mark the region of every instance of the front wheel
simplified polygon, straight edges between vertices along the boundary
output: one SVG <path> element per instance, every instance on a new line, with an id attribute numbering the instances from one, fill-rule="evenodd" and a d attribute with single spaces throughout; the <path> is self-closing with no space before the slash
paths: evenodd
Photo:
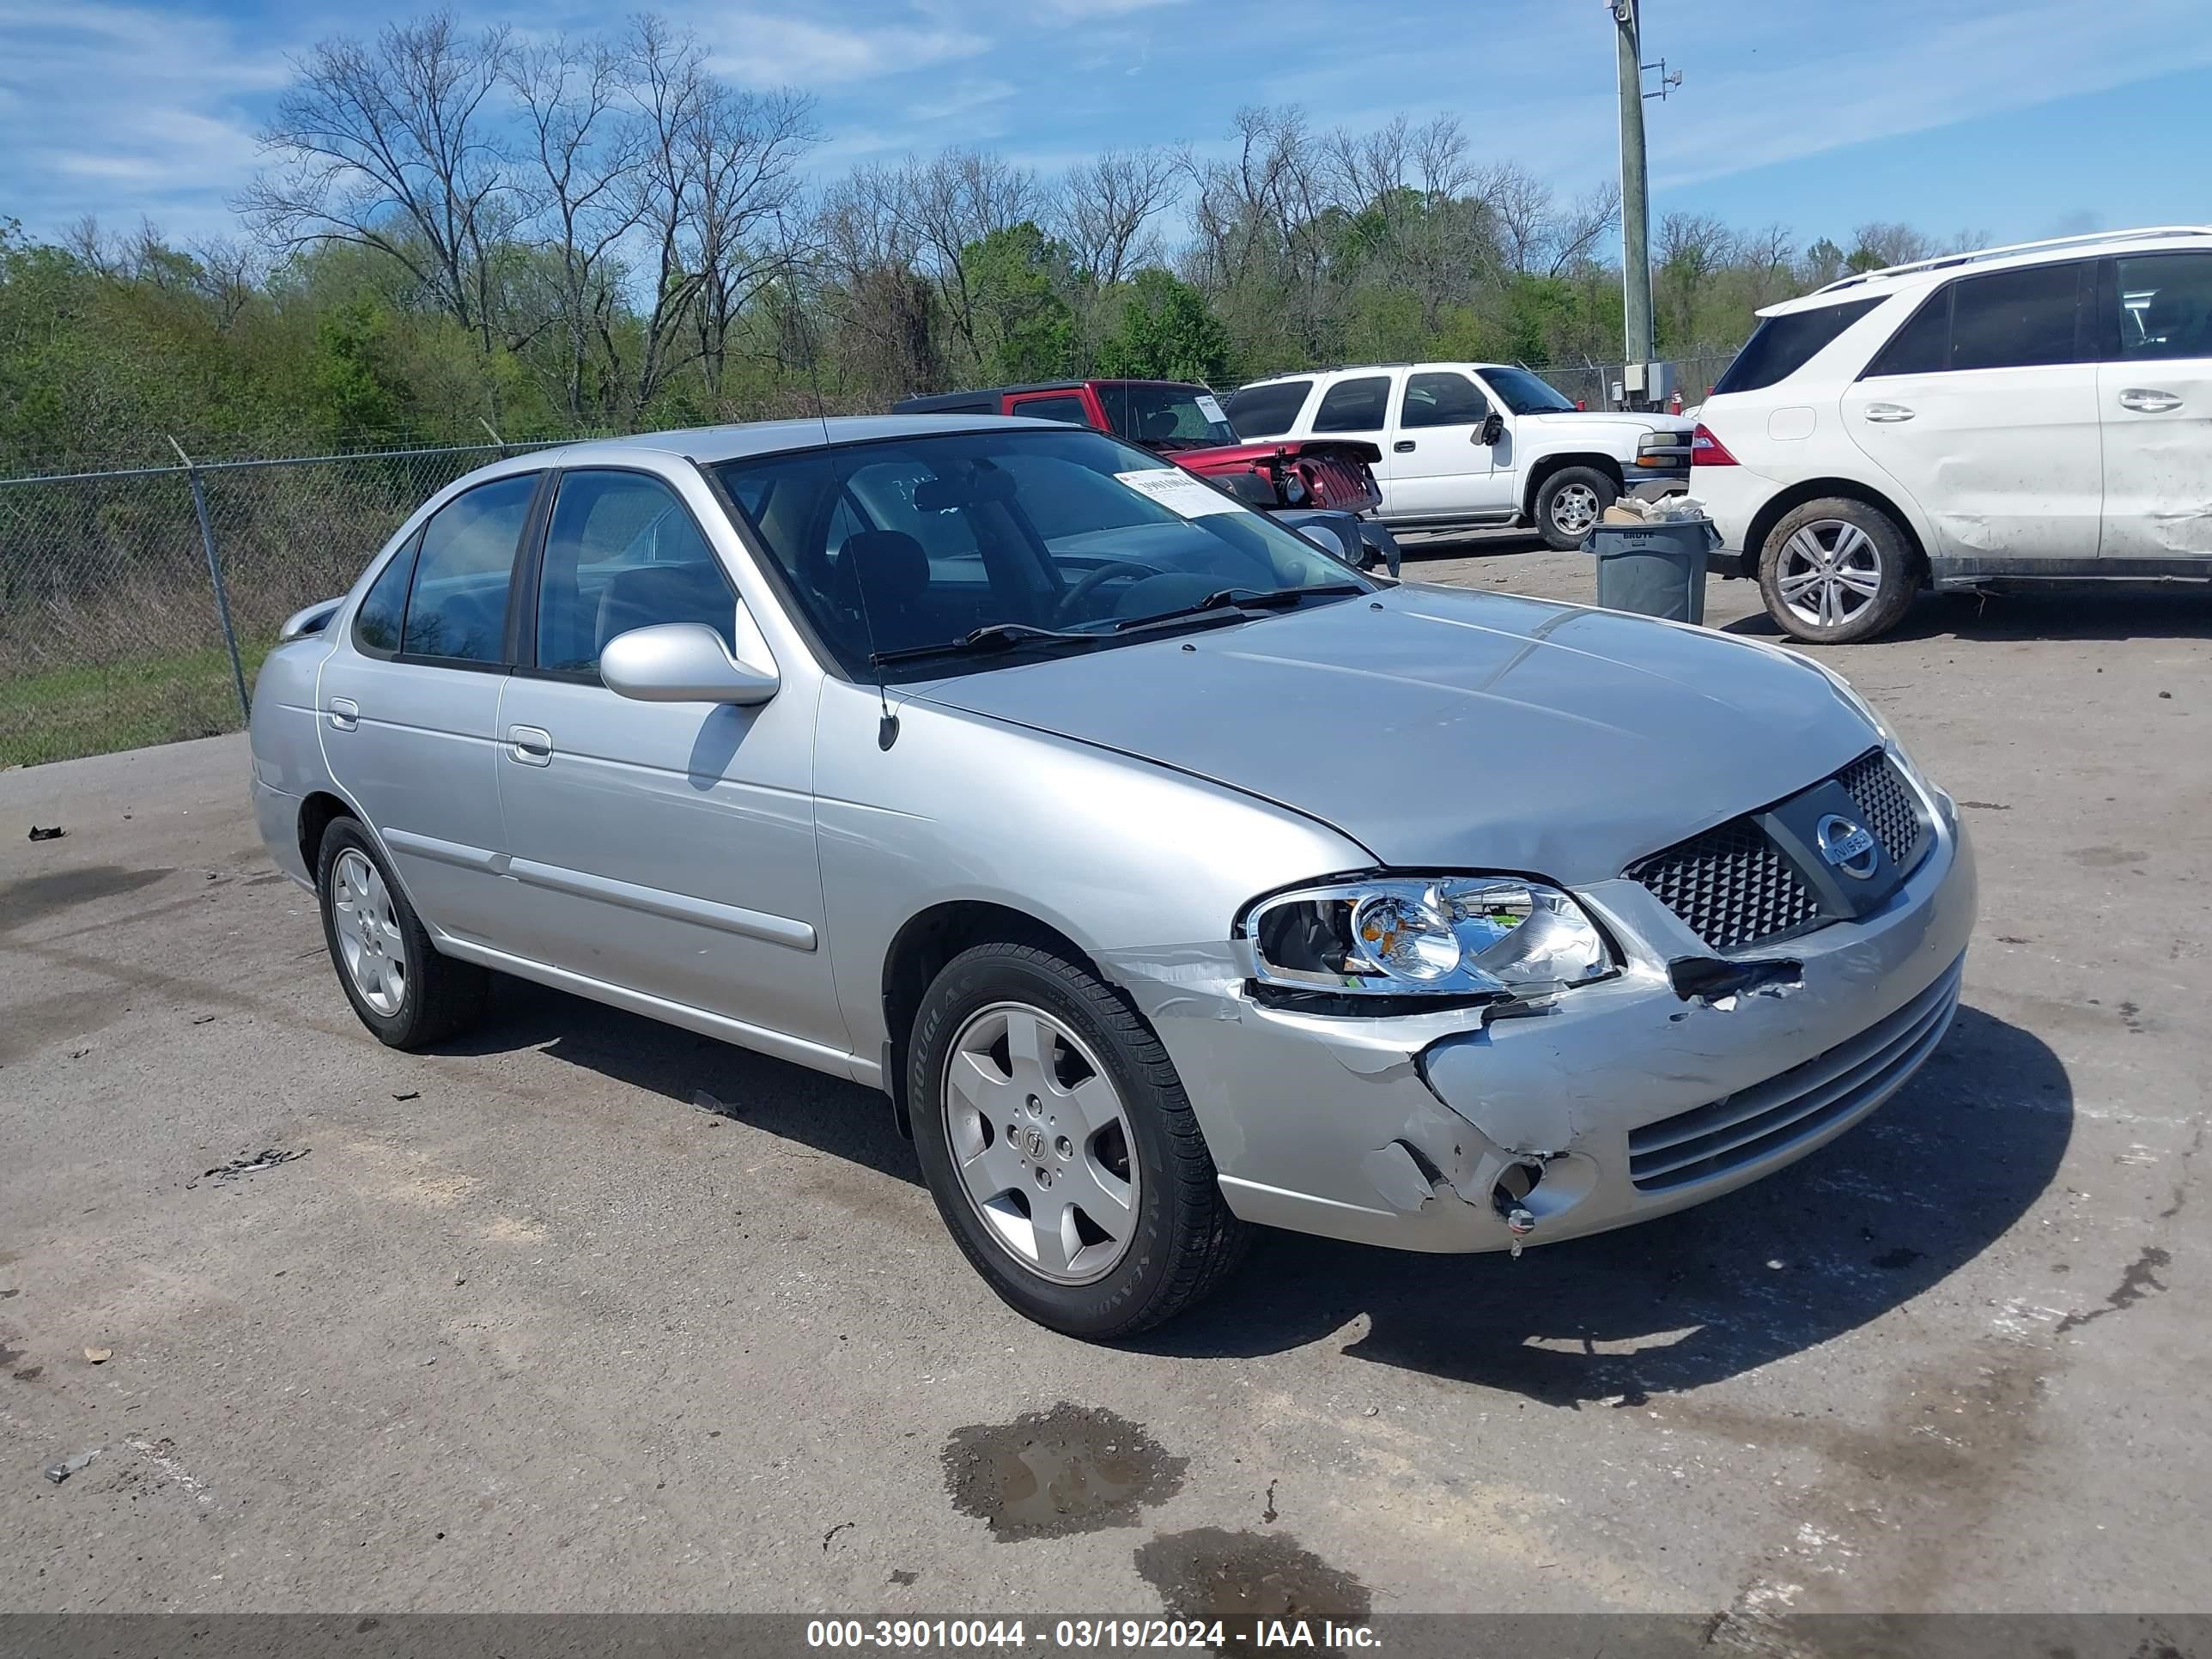
<path id="1" fill-rule="evenodd" d="M 908 1080 L 917 1154 L 942 1218 L 971 1264 L 1005 1302 L 1035 1322 L 1071 1335 L 1099 1340 L 1127 1335 L 1166 1321 L 1212 1291 L 1239 1261 L 1249 1233 L 1223 1203 L 1212 1160 L 1174 1066 L 1155 1036 L 1121 997 L 1083 969 L 1035 946 L 994 943 L 963 952 L 939 972 L 915 1018 Z"/>
<path id="2" fill-rule="evenodd" d="M 1848 643 L 1873 638 L 1893 627 L 1909 608 L 1917 587 L 1917 566 L 1911 546 L 1895 520 L 1878 507 L 1849 498 L 1826 498 L 1806 503 L 1784 516 L 1768 534 L 1759 558 L 1759 579 L 1763 599 L 1771 618 L 1793 637 L 1814 643 Z"/>
<path id="3" fill-rule="evenodd" d="M 1620 489 L 1610 477 L 1592 467 L 1566 467 L 1548 477 L 1539 489 L 1535 503 L 1536 526 L 1547 544 L 1556 550 L 1578 550 L 1608 507 L 1619 498 Z"/>

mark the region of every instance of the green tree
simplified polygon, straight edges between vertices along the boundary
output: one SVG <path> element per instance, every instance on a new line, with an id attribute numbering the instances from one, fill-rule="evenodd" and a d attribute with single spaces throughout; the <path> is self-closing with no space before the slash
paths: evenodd
<path id="1" fill-rule="evenodd" d="M 1074 318 L 1054 280 L 1066 269 L 1066 258 L 1034 222 L 1025 221 L 991 234 L 962 249 L 961 261 L 972 295 L 983 374 L 1000 383 L 1051 380 L 1070 374 L 1074 344 Z"/>
<path id="2" fill-rule="evenodd" d="M 1139 271 L 1128 285 L 1117 325 L 1100 345 L 1099 373 L 1107 376 L 1215 382 L 1230 379 L 1232 355 L 1229 333 L 1197 289 L 1156 266 Z"/>
<path id="3" fill-rule="evenodd" d="M 392 314 L 374 299 L 364 295 L 342 303 L 325 313 L 319 320 L 309 376 L 325 424 L 333 435 L 343 437 L 396 435 L 406 430 L 415 400 L 397 368 Z"/>

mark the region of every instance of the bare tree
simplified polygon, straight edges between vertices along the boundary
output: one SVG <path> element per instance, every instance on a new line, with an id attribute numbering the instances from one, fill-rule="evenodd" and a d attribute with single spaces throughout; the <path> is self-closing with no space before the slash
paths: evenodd
<path id="1" fill-rule="evenodd" d="M 732 332 L 742 313 L 766 285 L 790 270 L 795 252 L 784 217 L 799 194 L 798 162 L 818 138 L 812 124 L 812 100 L 788 90 L 758 95 L 714 83 L 702 96 L 690 133 L 690 207 L 686 260 L 699 276 L 698 295 L 691 319 L 708 393 L 719 396 Z"/>
<path id="2" fill-rule="evenodd" d="M 511 52 L 502 71 L 518 104 L 529 155 L 530 182 L 520 189 L 553 264 L 556 290 L 544 321 L 561 331 L 558 392 L 572 421 L 583 423 L 589 404 L 604 405 L 610 386 L 587 387 L 598 338 L 607 332 L 621 297 L 619 247 L 642 215 L 641 196 L 630 185 L 644 155 L 641 131 L 629 117 L 628 69 L 620 52 L 603 40 L 557 38 Z"/>
<path id="3" fill-rule="evenodd" d="M 981 362 L 983 355 L 973 275 L 968 268 L 965 250 L 993 234 L 1038 216 L 1044 202 L 1035 174 L 984 151 L 952 148 L 928 162 L 909 161 L 898 174 L 897 199 L 927 273 L 934 282 L 949 319 L 971 366 Z"/>
<path id="4" fill-rule="evenodd" d="M 1540 266 L 1553 239 L 1554 204 L 1553 189 L 1517 161 L 1493 163 L 1481 170 L 1474 187 L 1498 229 L 1505 270 L 1516 274 L 1527 274 Z"/>
<path id="5" fill-rule="evenodd" d="M 1620 222 L 1621 200 L 1618 180 L 1605 180 L 1552 216 L 1547 234 L 1548 275 L 1557 276 L 1594 258 L 1595 250 L 1608 234 L 1618 230 Z"/>
<path id="6" fill-rule="evenodd" d="M 489 100 L 499 82 L 508 37 L 502 27 L 465 36 L 447 12 L 416 22 L 387 24 L 371 46 L 341 36 L 325 40 L 295 65 L 295 76 L 261 135 L 262 149 L 279 161 L 250 184 L 236 204 L 250 222 L 286 249 L 341 241 L 374 248 L 406 267 L 442 309 L 492 348 L 494 328 L 489 245 L 507 227 L 502 211 L 512 187 L 509 166 Z"/>
<path id="7" fill-rule="evenodd" d="M 893 169 L 873 166 L 860 169 L 829 188 L 815 219 L 814 240 L 828 284 L 824 299 L 854 368 L 867 390 L 892 397 L 939 389 L 943 368 L 934 341 L 934 288 L 916 269 L 921 256 L 917 234 L 903 204 L 902 174 Z"/>
<path id="8" fill-rule="evenodd" d="M 1176 203 L 1181 189 L 1186 159 L 1175 150 L 1156 147 L 1131 150 L 1109 150 L 1067 173 L 1054 195 L 1049 208 L 1050 230 L 1066 247 L 1078 270 L 1088 274 L 1099 289 L 1111 288 L 1127 280 L 1139 266 L 1157 261 L 1160 252 L 1156 222 Z"/>

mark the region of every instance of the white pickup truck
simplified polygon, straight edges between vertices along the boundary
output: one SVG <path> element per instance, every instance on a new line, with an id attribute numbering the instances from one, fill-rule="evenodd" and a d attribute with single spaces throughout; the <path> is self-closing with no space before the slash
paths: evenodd
<path id="1" fill-rule="evenodd" d="M 1553 548 L 1576 548 L 1607 506 L 1622 494 L 1660 495 L 1687 487 L 1692 421 L 1661 413 L 1583 411 L 1528 369 L 1468 362 L 1371 365 L 1278 376 L 1243 386 L 1228 398 L 1226 410 L 1241 439 L 1343 437 L 1372 441 L 1383 453 L 1375 470 L 1382 495 L 1381 517 L 1395 533 L 1433 533 L 1498 526 L 1533 525 Z"/>

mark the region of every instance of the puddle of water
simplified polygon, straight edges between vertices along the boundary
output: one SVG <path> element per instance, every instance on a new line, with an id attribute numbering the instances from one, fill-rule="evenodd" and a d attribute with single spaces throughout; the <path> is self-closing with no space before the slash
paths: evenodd
<path id="1" fill-rule="evenodd" d="M 1224 1639 L 1218 1653 L 1249 1652 L 1257 1638 L 1257 1626 L 1273 1620 L 1363 1623 L 1370 1616 L 1371 1595 L 1359 1579 L 1321 1560 L 1285 1534 L 1203 1528 L 1158 1535 L 1134 1553 L 1137 1571 L 1158 1591 L 1168 1616 L 1222 1620 Z"/>
<path id="2" fill-rule="evenodd" d="M 998 1540 L 1057 1536 L 1135 1523 L 1139 1510 L 1170 1497 L 1180 1488 L 1188 1461 L 1166 1455 L 1140 1426 L 1109 1411 L 1062 1402 L 1046 1413 L 1028 1413 L 1005 1425 L 972 1425 L 954 1431 L 941 1455 L 947 1488 L 957 1510 L 986 1522 Z"/>

